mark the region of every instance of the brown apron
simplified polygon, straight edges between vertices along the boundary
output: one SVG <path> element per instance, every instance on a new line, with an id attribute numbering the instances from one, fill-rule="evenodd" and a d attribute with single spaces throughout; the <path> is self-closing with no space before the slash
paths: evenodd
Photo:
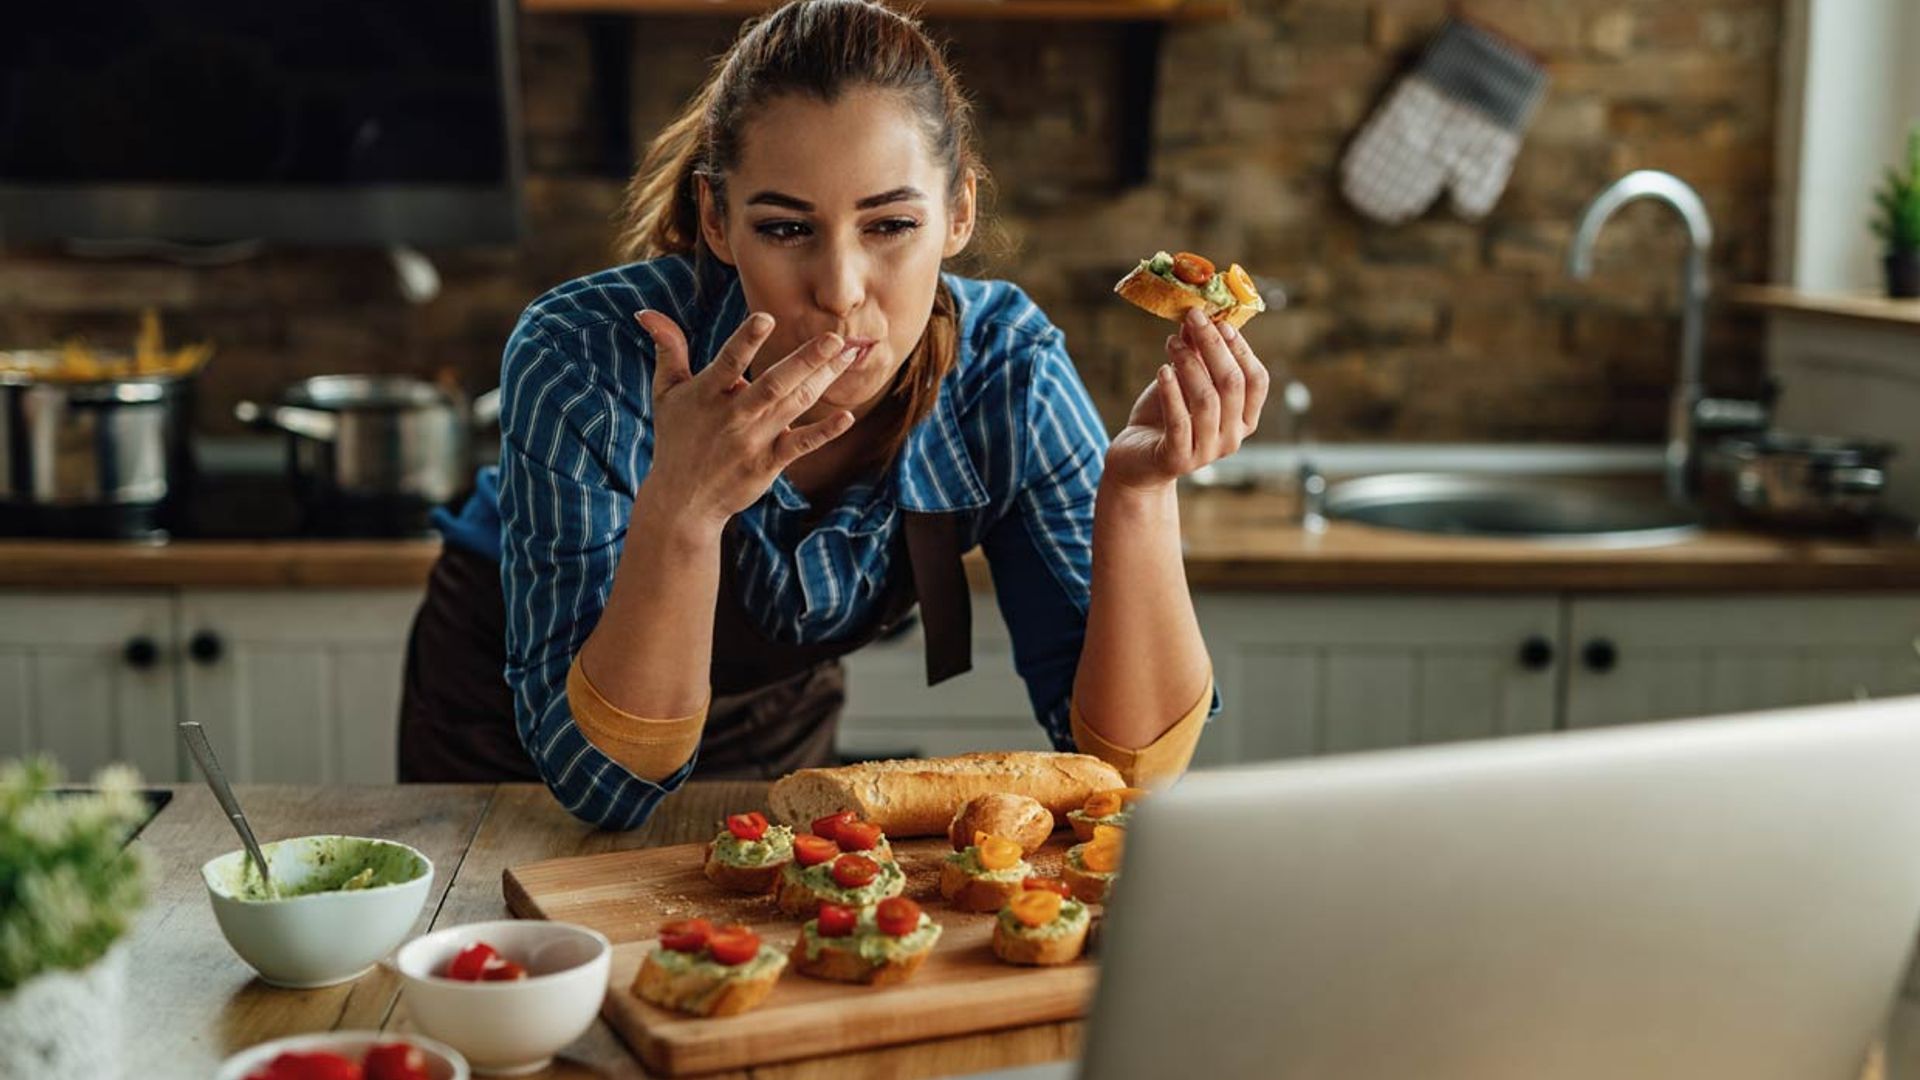
<path id="1" fill-rule="evenodd" d="M 902 511 L 906 574 L 898 557 L 876 614 L 862 633 L 834 642 L 787 644 L 769 640 L 741 605 L 731 568 L 737 537 L 730 526 L 722 544 L 721 579 L 716 605 L 711 680 L 713 695 L 693 777 L 771 779 L 801 767 L 834 764 L 834 735 L 845 694 L 840 657 L 899 628 L 918 602 L 924 627 L 929 686 L 971 668 L 971 607 L 961 558 L 963 519 L 957 514 Z M 405 782 L 540 781 L 541 777 L 518 739 L 511 691 L 505 682 L 505 610 L 497 562 L 448 545 L 431 571 L 427 594 L 410 633 L 400 717 L 398 777 Z"/>

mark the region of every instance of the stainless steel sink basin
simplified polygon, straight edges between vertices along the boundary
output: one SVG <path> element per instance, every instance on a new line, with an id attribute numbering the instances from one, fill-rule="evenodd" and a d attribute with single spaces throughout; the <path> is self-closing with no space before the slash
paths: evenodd
<path id="1" fill-rule="evenodd" d="M 1667 502 L 1657 485 L 1597 476 L 1559 476 L 1424 472 L 1407 472 L 1365 476 L 1336 483 L 1325 493 L 1326 516 L 1383 527 L 1431 533 L 1550 541 L 1584 545 L 1649 546 L 1682 541 L 1700 530 L 1696 516 Z"/>

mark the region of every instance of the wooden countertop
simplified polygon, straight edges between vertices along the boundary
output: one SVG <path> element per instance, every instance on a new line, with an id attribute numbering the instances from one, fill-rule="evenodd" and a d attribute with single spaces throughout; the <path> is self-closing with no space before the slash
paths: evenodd
<path id="1" fill-rule="evenodd" d="M 198 869 L 205 861 L 237 848 L 238 840 L 205 785 L 174 785 L 175 796 L 140 836 L 156 870 L 152 893 L 129 938 L 131 983 L 123 1039 L 127 1063 L 140 1062 L 143 1077 L 211 1077 L 222 1058 L 257 1043 L 293 1034 L 344 1029 L 410 1030 L 397 975 L 382 966 L 347 984 L 310 991 L 279 990 L 263 984 L 227 945 L 216 924 Z M 412 933 L 510 917 L 501 890 L 506 867 L 539 860 L 709 839 L 713 822 L 728 813 L 766 807 L 764 782 L 693 782 L 662 804 L 644 828 L 627 833 L 597 831 L 568 816 L 541 785 L 414 785 L 348 788 L 242 786 L 236 791 L 258 836 L 297 836 L 323 832 L 388 838 L 414 846 L 431 858 L 439 873 Z M 1080 1022 L 1058 1022 L 718 1074 L 714 1080 L 794 1080 L 869 1076 L 913 1080 L 1070 1058 L 1079 1042 Z M 599 1021 L 536 1077 L 611 1080 L 649 1075 L 604 1021 Z"/>
<path id="2" fill-rule="evenodd" d="M 152 858 L 154 877 L 149 901 L 127 939 L 132 980 L 122 1037 L 124 1060 L 149 1078 L 207 1078 L 224 1057 L 255 1044 L 288 1035 L 331 1030 L 411 1030 L 396 974 L 381 966 L 350 983 L 309 991 L 280 990 L 263 984 L 225 943 L 213 915 L 198 868 L 207 860 L 237 848 L 237 839 L 205 785 L 174 785 L 175 796 L 136 841 Z M 713 822 L 727 813 L 765 806 L 765 782 L 693 782 L 662 804 L 644 828 L 626 833 L 596 831 L 570 817 L 540 785 L 413 785 L 349 788 L 241 786 L 237 792 L 257 835 L 279 838 L 325 832 L 388 838 L 417 847 L 433 861 L 439 872 L 412 933 L 507 917 L 501 874 L 510 866 L 543 859 L 705 840 Z M 1070 1020 L 717 1074 L 714 1080 L 810 1080 L 869 1077 L 915 1080 L 1060 1060 L 1074 1055 L 1084 1025 Z M 649 1075 L 604 1021 L 598 1021 L 535 1077 L 580 1080 L 621 1080 Z M 1891 1053 L 1874 1052 L 1861 1080 L 1920 1076 L 1920 1007 L 1909 997 L 1895 1004 L 1885 1042 Z"/>
<path id="3" fill-rule="evenodd" d="M 1805 292 L 1786 285 L 1738 285 L 1726 289 L 1726 298 L 1735 304 L 1775 311 L 1878 324 L 1920 332 L 1920 299 L 1893 299 L 1877 293 L 1827 293 Z"/>
<path id="4" fill-rule="evenodd" d="M 1182 496 L 1188 579 L 1201 589 L 1565 591 L 1756 591 L 1920 588 L 1920 540 L 1894 536 L 1865 540 L 1774 536 L 1742 531 L 1710 531 L 1678 544 L 1636 549 L 1566 546 L 1526 541 L 1436 536 L 1336 522 L 1321 534 L 1308 534 L 1292 523 L 1292 501 L 1282 494 L 1194 491 Z M 41 588 L 159 587 L 420 587 L 440 547 L 435 539 L 303 541 L 184 541 L 159 545 L 100 541 L 0 540 L 0 587 Z M 970 575 L 977 588 L 990 588 L 990 579 L 977 553 L 970 558 Z"/>

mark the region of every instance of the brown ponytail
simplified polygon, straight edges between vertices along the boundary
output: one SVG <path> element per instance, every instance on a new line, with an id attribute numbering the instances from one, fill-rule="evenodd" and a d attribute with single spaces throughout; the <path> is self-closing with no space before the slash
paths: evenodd
<path id="1" fill-rule="evenodd" d="M 696 175 L 705 177 L 724 213 L 727 172 L 739 162 L 742 132 L 756 111 L 778 97 L 796 92 L 830 104 L 851 88 L 870 87 L 898 92 L 919 116 L 933 154 L 946 170 L 951 203 L 972 173 L 984 196 L 989 179 L 975 149 L 971 107 L 938 48 L 914 19 L 871 0 L 793 0 L 743 26 L 732 47 L 684 110 L 654 138 L 627 188 L 617 251 L 627 261 L 679 254 L 693 258 L 697 281 L 706 282 L 716 259 L 700 234 Z M 937 287 L 926 331 L 902 367 L 889 397 L 901 419 L 884 446 L 891 459 L 912 428 L 933 411 L 941 382 L 957 360 L 956 305 L 944 284 Z"/>

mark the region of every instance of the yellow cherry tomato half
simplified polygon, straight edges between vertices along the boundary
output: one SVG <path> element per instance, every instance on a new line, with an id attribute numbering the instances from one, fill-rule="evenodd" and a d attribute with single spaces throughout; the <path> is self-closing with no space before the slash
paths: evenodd
<path id="1" fill-rule="evenodd" d="M 1243 304 L 1253 303 L 1258 297 L 1258 292 L 1250 276 L 1238 263 L 1230 265 L 1226 278 L 1227 288 L 1237 301 Z"/>
<path id="2" fill-rule="evenodd" d="M 1016 920 L 1028 927 L 1040 927 L 1049 924 L 1058 916 L 1064 901 L 1058 893 L 1042 890 L 1029 890 L 1016 895 L 1011 901 L 1009 906 Z"/>
<path id="3" fill-rule="evenodd" d="M 1017 842 L 1003 837 L 989 835 L 984 837 L 978 846 L 980 864 L 986 869 L 995 871 L 1011 869 L 1020 863 L 1023 852 L 1021 846 Z"/>

